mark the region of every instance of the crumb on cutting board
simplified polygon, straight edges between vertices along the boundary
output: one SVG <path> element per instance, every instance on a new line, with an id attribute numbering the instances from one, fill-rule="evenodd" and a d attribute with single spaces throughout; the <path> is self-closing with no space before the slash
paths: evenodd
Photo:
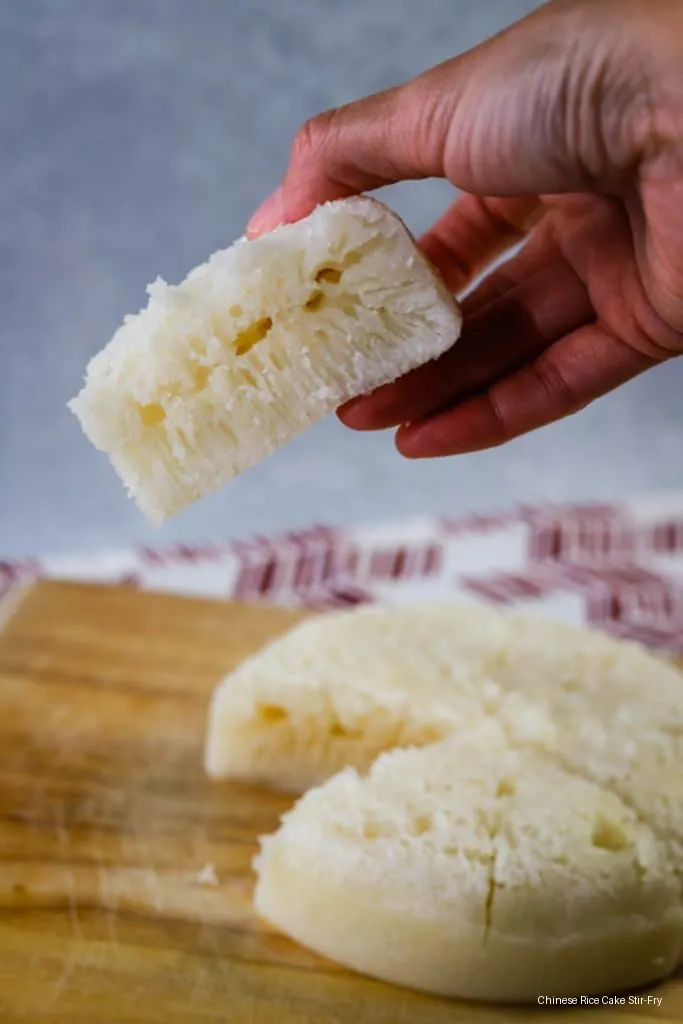
<path id="1" fill-rule="evenodd" d="M 205 886 L 219 886 L 219 880 L 216 872 L 215 865 L 211 863 L 207 863 L 198 873 L 196 877 L 196 883 Z"/>

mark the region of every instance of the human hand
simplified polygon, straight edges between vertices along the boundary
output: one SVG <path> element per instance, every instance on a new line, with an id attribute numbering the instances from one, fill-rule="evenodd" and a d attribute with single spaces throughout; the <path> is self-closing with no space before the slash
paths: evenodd
<path id="1" fill-rule="evenodd" d="M 462 293 L 500 254 L 525 238 L 521 252 L 495 270 L 463 301 L 464 331 L 458 343 L 438 360 L 340 409 L 339 417 L 350 428 L 370 430 L 399 426 L 396 446 L 407 457 L 432 457 L 484 449 L 570 414 L 658 362 L 683 353 L 683 0 L 556 0 L 480 46 L 396 88 L 314 117 L 297 134 L 283 184 L 253 216 L 247 232 L 252 237 L 307 215 L 317 204 L 407 179 L 444 177 L 464 192 L 419 242 L 454 293 Z"/>

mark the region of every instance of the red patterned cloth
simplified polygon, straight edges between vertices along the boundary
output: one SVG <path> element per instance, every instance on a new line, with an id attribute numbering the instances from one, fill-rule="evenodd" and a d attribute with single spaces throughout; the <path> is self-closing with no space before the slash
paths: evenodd
<path id="1" fill-rule="evenodd" d="M 106 552 L 99 556 L 0 562 L 0 595 L 20 582 L 40 576 L 123 583 L 135 587 L 179 593 L 321 607 L 341 607 L 376 601 L 395 602 L 462 596 L 521 607 L 577 624 L 586 624 L 663 649 L 683 653 L 683 493 L 679 494 L 615 505 L 522 507 L 505 514 L 470 516 L 457 519 L 424 519 L 379 526 L 338 529 L 318 526 L 306 530 L 224 544 L 177 545 L 165 548 Z"/>

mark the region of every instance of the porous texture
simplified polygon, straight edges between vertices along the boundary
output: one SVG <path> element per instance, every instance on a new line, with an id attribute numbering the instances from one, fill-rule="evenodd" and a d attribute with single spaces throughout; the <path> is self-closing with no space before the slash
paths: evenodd
<path id="1" fill-rule="evenodd" d="M 242 665 L 216 690 L 210 716 L 205 763 L 210 773 L 301 791 L 313 786 L 262 847 L 255 904 L 263 916 L 308 947 L 373 976 L 437 993 L 490 1000 L 533 1000 L 540 994 L 584 994 L 613 991 L 663 977 L 680 962 L 683 939 L 683 676 L 675 669 L 637 645 L 537 618 L 466 603 L 363 609 L 313 617 Z"/>
<path id="2" fill-rule="evenodd" d="M 325 204 L 299 223 L 284 226 L 254 241 L 241 240 L 193 270 L 178 287 L 159 280 L 148 288 L 149 305 L 136 316 L 129 316 L 108 345 L 88 365 L 84 389 L 70 404 L 92 444 L 107 453 L 130 494 L 154 524 L 226 483 L 351 398 L 371 390 L 444 353 L 458 338 L 461 320 L 458 306 L 401 221 L 380 202 L 362 197 Z"/>
<path id="3" fill-rule="evenodd" d="M 484 1000 L 534 1001 L 539 994 L 576 995 L 608 992 L 649 981 L 675 968 L 682 948 L 679 885 L 665 846 L 619 798 L 528 750 L 498 749 L 484 730 L 479 740 L 456 738 L 423 750 L 399 750 L 381 756 L 365 779 L 349 768 L 305 795 L 274 837 L 265 840 L 258 864 L 257 910 L 297 940 L 338 962 L 381 979 L 445 995 Z"/>

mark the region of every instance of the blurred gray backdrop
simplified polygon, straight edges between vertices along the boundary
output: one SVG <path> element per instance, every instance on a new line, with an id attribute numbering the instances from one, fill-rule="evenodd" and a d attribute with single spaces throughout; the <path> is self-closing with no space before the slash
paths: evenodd
<path id="1" fill-rule="evenodd" d="M 683 362 L 660 368 L 573 418 L 491 452 L 435 462 L 408 463 L 395 454 L 391 434 L 355 435 L 330 419 L 215 495 L 178 516 L 160 533 L 151 531 L 125 495 L 106 459 L 86 442 L 64 403 L 79 389 L 86 360 L 107 341 L 125 313 L 141 308 L 146 284 L 159 274 L 171 282 L 242 233 L 250 212 L 277 182 L 286 162 L 290 141 L 299 123 L 316 111 L 393 84 L 476 43 L 537 5 L 529 0 L 3 0 L 0 11 L 0 557 L 172 539 L 229 537 L 323 522 L 370 522 L 409 515 L 495 508 L 520 501 L 602 498 L 683 484 L 681 453 Z M 414 229 L 420 232 L 452 197 L 451 187 L 433 182 L 396 187 L 388 198 Z"/>

